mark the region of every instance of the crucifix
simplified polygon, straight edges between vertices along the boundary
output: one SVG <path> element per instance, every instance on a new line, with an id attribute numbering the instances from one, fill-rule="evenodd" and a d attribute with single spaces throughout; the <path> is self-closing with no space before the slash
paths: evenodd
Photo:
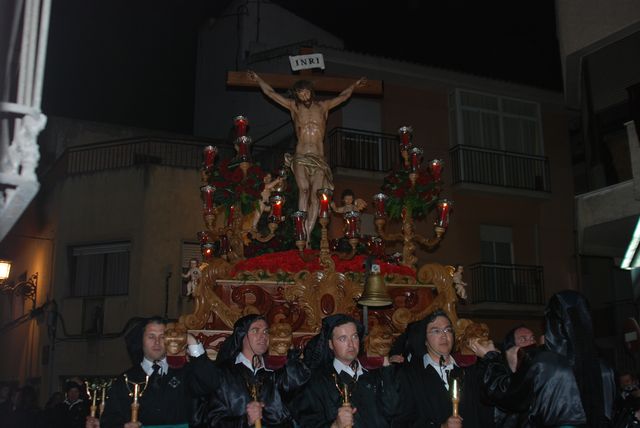
<path id="1" fill-rule="evenodd" d="M 331 77 L 311 74 L 311 70 L 303 70 L 300 75 L 258 74 L 252 71 L 244 72 L 229 72 L 227 76 L 227 85 L 233 87 L 259 87 L 266 96 L 290 112 L 297 139 L 295 155 L 285 155 L 285 164 L 292 170 L 299 190 L 298 209 L 306 214 L 305 228 L 307 245 L 312 231 L 318 217 L 319 205 L 317 194 L 320 189 L 333 189 L 333 179 L 331 170 L 324 158 L 324 142 L 327 118 L 329 111 L 347 101 L 353 93 L 382 96 L 382 81 L 370 81 L 363 77 L 354 82 L 354 79 Z M 315 91 L 339 93 L 335 98 L 317 100 L 314 95 Z M 288 98 L 278 93 L 275 89 L 292 89 L 293 98 Z"/>

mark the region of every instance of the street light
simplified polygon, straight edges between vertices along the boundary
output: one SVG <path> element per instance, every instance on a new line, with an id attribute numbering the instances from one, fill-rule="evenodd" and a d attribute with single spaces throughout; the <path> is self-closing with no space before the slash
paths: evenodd
<path id="1" fill-rule="evenodd" d="M 10 274 L 11 266 L 11 262 L 6 260 L 0 260 L 0 284 L 7 280 Z"/>

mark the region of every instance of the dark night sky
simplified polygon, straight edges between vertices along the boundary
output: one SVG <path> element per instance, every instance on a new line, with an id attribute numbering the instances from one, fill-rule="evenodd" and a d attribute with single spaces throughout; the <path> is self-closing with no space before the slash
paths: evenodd
<path id="1" fill-rule="evenodd" d="M 227 0 L 65 0 L 53 2 L 43 108 L 46 114 L 191 133 L 192 124 L 198 27 L 221 12 Z M 404 60 L 557 90 L 561 90 L 561 74 L 555 30 L 554 2 L 550 0 L 503 1 L 483 2 L 460 0 L 433 2 L 414 0 L 398 0 L 382 9 L 365 0 L 326 0 L 320 1 L 276 0 L 293 12 L 344 39 L 347 49 Z"/>

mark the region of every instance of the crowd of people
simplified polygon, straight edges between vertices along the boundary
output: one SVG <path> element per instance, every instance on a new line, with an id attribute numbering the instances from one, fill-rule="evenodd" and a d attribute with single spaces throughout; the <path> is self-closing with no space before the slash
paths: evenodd
<path id="1" fill-rule="evenodd" d="M 265 316 L 247 315 L 236 322 L 232 333 L 223 343 L 215 360 L 209 359 L 202 345 L 189 333 L 185 350 L 189 360 L 181 369 L 168 365 L 165 339 L 166 323 L 160 317 L 146 319 L 127 334 L 126 342 L 133 364 L 110 388 L 103 414 L 91 418 L 85 390 L 79 380 L 67 381 L 64 394 L 55 392 L 43 410 L 37 408 L 35 391 L 31 386 L 13 390 L 7 385 L 0 387 L 0 425 L 4 427 L 137 428 L 142 426 L 304 428 L 467 427 L 605 427 L 626 428 L 640 425 L 640 386 L 635 373 L 619 373 L 617 388 L 614 372 L 597 354 L 588 304 L 581 294 L 567 290 L 553 295 L 546 307 L 544 336 L 540 342 L 526 325 L 517 325 L 506 335 L 499 350 L 491 340 L 471 339 L 467 345 L 475 355 L 473 360 L 457 358 L 454 326 L 446 312 L 437 310 L 412 325 L 397 340 L 380 368 L 368 369 L 361 363 L 365 330 L 361 322 L 344 313 L 323 318 L 321 331 L 307 343 L 303 351 L 292 349 L 281 369 L 271 369 L 265 362 L 269 345 L 269 325 Z M 137 399 L 138 406 L 132 411 L 133 391 L 143 391 Z"/>

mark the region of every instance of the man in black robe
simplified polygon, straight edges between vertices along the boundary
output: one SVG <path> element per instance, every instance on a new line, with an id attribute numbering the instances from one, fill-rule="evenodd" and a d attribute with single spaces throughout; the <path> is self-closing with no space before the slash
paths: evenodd
<path id="1" fill-rule="evenodd" d="M 393 427 L 415 427 L 478 428 L 493 427 L 493 409 L 480 403 L 478 378 L 474 365 L 463 370 L 458 366 L 451 355 L 455 341 L 453 325 L 445 311 L 437 310 L 425 317 L 425 321 L 416 325 L 425 325 L 425 331 L 418 334 L 423 338 L 427 352 L 423 355 L 413 355 L 410 362 L 403 364 L 399 372 L 400 394 L 400 414 L 393 422 Z M 453 416 L 453 409 L 449 379 L 457 378 L 460 386 L 459 416 Z"/>
<path id="2" fill-rule="evenodd" d="M 269 335 L 268 324 L 263 316 L 255 315 L 247 315 L 235 323 L 233 332 L 224 342 L 217 357 L 218 375 L 216 390 L 211 396 L 208 412 L 208 423 L 210 427 L 229 428 L 242 428 L 254 426 L 257 420 L 261 420 L 262 428 L 290 428 L 294 426 L 291 413 L 285 404 L 283 394 L 292 393 L 309 379 L 309 369 L 297 358 L 290 356 L 285 366 L 277 371 L 272 371 L 265 367 L 263 356 L 267 352 L 269 344 Z"/>
<path id="3" fill-rule="evenodd" d="M 542 348 L 523 348 L 519 350 L 516 369 L 514 373 L 503 363 L 500 355 L 491 344 L 470 343 L 470 347 L 480 359 L 478 364 L 483 372 L 483 389 L 494 403 L 519 417 L 518 427 L 562 426 L 609 427 L 613 418 L 613 404 L 615 392 L 615 383 L 612 370 L 598 357 L 594 341 L 593 328 L 589 307 L 585 297 L 573 290 L 564 290 L 552 296 L 545 310 L 545 342 Z"/>
<path id="4" fill-rule="evenodd" d="M 366 370 L 359 362 L 357 358 L 361 350 L 364 328 L 360 322 L 349 316 L 341 314 L 325 317 L 321 332 L 308 344 L 304 361 L 311 364 L 313 373 L 311 379 L 304 388 L 302 393 L 294 403 L 300 425 L 305 428 L 342 428 L 346 427 L 361 428 L 385 428 L 389 426 L 398 404 L 397 384 L 394 379 L 394 369 L 385 357 L 385 367 L 374 370 Z M 351 404 L 344 405 L 345 399 Z"/>
<path id="5" fill-rule="evenodd" d="M 187 385 L 190 369 L 189 365 L 179 369 L 174 369 L 168 365 L 166 357 L 165 338 L 166 323 L 161 317 L 152 317 L 142 321 L 128 333 L 125 339 L 130 357 L 134 365 L 116 380 L 109 390 L 104 412 L 99 421 L 88 416 L 86 428 L 137 428 L 141 426 L 168 425 L 178 426 L 187 428 L 192 413 L 193 401 L 188 393 Z M 139 400 L 139 411 L 138 422 L 131 422 L 131 405 L 133 398 L 129 395 L 134 388 L 133 383 L 139 383 L 143 393 Z M 191 357 L 204 356 L 204 348 L 193 340 L 189 344 L 189 353 Z"/>

